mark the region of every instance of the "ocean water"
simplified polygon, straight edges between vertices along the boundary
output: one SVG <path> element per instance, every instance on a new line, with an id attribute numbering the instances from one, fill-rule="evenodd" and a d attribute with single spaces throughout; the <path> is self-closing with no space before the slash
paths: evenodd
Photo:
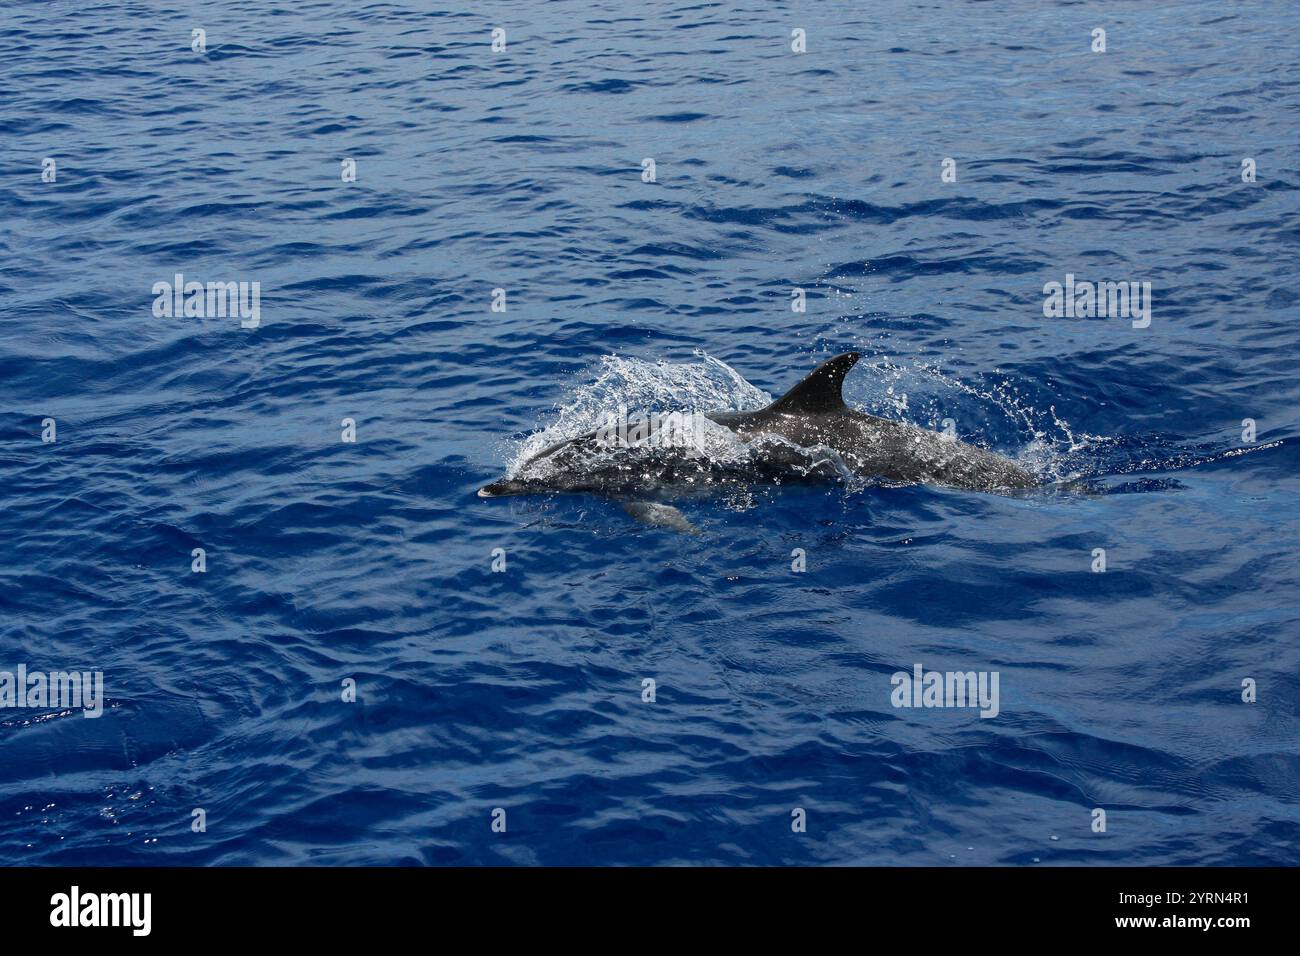
<path id="1" fill-rule="evenodd" d="M 1300 559 L 1300 368 L 1297 9 L 1289 3 L 613 3 L 9 3 L 0 7 L 0 481 L 0 670 L 103 672 L 103 715 L 65 706 L 0 708 L 0 864 L 1300 864 Z M 646 527 L 597 496 L 479 499 L 474 491 L 514 467 L 528 448 L 618 405 L 747 407 L 785 391 L 823 358 L 851 348 L 865 355 L 844 389 L 855 406 L 958 435 L 1022 461 L 1047 481 L 1081 477 L 1103 493 L 1003 497 L 927 487 L 753 487 L 680 502 L 698 536 Z M 1044 285 L 1076 279 L 1151 283 L 1150 320 L 1044 316 Z M 894 707 L 893 674 L 923 669 L 998 674 L 999 710 Z M 257 327 L 233 317 L 155 315 L 155 285 L 185 279 L 260 283 Z"/>

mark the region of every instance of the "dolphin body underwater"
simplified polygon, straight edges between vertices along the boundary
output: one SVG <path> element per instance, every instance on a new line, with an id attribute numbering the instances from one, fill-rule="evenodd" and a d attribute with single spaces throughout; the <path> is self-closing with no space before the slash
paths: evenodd
<path id="1" fill-rule="evenodd" d="M 750 483 L 798 483 L 831 482 L 852 475 L 899 484 L 931 484 L 974 491 L 1004 494 L 1039 487 L 1039 479 L 1011 460 L 931 430 L 866 414 L 846 405 L 841 394 L 844 377 L 860 358 L 860 352 L 847 352 L 828 359 L 779 399 L 759 410 L 705 412 L 703 417 L 749 448 L 740 462 L 717 461 L 700 453 L 698 447 L 610 448 L 609 431 L 597 430 L 553 444 L 525 460 L 513 474 L 479 489 L 479 497 L 556 493 L 595 493 L 624 499 L 627 512 L 641 522 L 674 530 L 696 532 L 677 508 L 652 501 L 668 492 L 696 492 Z"/>

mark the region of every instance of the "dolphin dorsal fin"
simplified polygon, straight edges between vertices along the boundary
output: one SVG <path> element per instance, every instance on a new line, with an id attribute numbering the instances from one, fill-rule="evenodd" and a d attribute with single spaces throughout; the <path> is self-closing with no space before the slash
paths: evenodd
<path id="1" fill-rule="evenodd" d="M 861 357 L 859 352 L 846 352 L 823 362 L 800 382 L 768 407 L 766 411 L 784 414 L 817 414 L 835 411 L 846 407 L 842 397 L 842 384 L 847 373 Z"/>

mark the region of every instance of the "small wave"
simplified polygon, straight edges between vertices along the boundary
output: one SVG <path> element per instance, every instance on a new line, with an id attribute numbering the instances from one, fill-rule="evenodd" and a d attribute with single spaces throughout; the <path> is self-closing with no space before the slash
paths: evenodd
<path id="1" fill-rule="evenodd" d="M 631 411 L 664 412 L 704 412 L 724 409 L 739 411 L 760 408 L 772 402 L 772 397 L 746 380 L 725 362 L 697 350 L 698 362 L 679 364 L 610 355 L 602 358 L 594 379 L 577 385 L 553 408 L 549 422 L 517 444 L 506 471 L 513 478 L 527 460 L 549 445 L 593 431 L 604 421 L 608 412 L 623 407 Z M 717 425 L 717 431 L 707 429 L 705 436 L 713 453 L 724 454 L 721 447 L 714 447 L 726 430 Z"/>

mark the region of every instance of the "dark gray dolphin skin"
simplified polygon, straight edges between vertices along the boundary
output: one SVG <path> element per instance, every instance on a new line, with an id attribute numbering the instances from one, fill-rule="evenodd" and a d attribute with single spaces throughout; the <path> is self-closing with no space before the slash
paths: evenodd
<path id="1" fill-rule="evenodd" d="M 629 463 L 599 458 L 602 445 L 595 432 L 559 442 L 535 454 L 517 470 L 517 478 L 504 478 L 478 490 L 481 497 L 562 492 L 591 492 L 649 498 L 669 487 L 687 488 L 748 481 L 775 483 L 825 481 L 843 477 L 845 469 L 857 475 L 902 484 L 922 483 L 983 492 L 1006 493 L 1034 488 L 1041 484 L 1031 473 L 1002 456 L 910 424 L 879 418 L 848 407 L 842 399 L 842 382 L 861 354 L 848 351 L 825 361 L 787 393 L 763 409 L 743 412 L 725 411 L 705 413 L 708 419 L 730 430 L 756 449 L 742 474 L 710 472 L 711 466 L 684 453 L 672 454 L 667 450 Z M 530 470 L 541 470 L 545 477 L 526 477 Z M 827 452 L 810 456 L 809 448 Z"/>

